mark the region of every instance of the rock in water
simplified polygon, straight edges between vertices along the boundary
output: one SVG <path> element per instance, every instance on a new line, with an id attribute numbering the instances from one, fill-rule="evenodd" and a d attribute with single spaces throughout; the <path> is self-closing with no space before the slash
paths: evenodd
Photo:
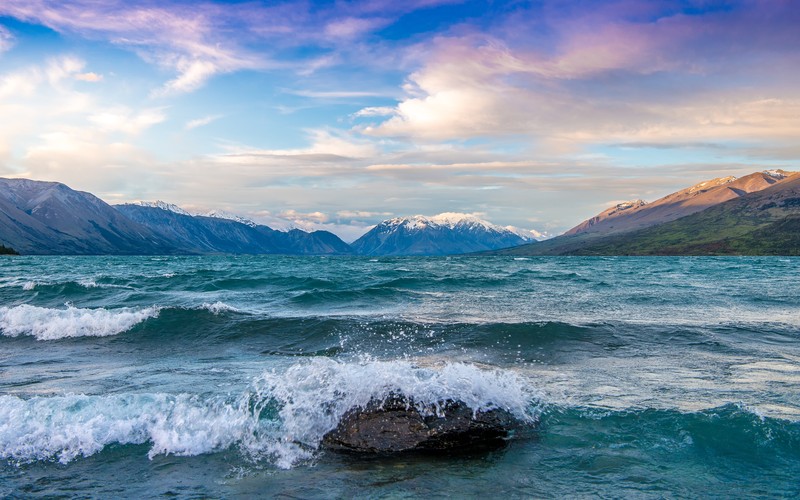
<path id="1" fill-rule="evenodd" d="M 414 401 L 404 396 L 392 395 L 385 400 L 373 400 L 364 408 L 352 408 L 341 419 L 337 427 L 323 437 L 323 446 L 334 450 L 373 453 L 385 453 L 409 451 L 427 451 L 470 450 L 502 447 L 516 421 L 509 412 L 499 409 L 475 412 L 461 401 L 448 400 L 439 402 L 440 409 L 437 413 L 432 405 L 420 411 Z"/>

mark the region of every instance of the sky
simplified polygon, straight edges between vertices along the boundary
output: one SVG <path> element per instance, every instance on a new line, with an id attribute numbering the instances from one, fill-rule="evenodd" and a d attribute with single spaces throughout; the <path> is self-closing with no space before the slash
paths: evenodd
<path id="1" fill-rule="evenodd" d="M 497 1 L 419 0 L 311 1 L 67 0 L 0 0 L 0 176 L 59 181 L 114 203 L 160 199 L 193 211 L 226 210 L 278 228 L 328 229 L 350 242 L 381 220 L 396 216 L 450 212 L 470 213 L 496 223 L 556 235 L 618 202 L 633 199 L 653 200 L 702 180 L 775 168 L 798 170 L 800 143 L 800 2 L 789 0 L 588 1 L 584 0 Z"/>

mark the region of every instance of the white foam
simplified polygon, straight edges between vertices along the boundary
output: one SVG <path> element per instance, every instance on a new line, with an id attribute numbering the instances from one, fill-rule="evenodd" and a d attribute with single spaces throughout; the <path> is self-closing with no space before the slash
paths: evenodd
<path id="1" fill-rule="evenodd" d="M 218 301 L 213 303 L 204 303 L 200 308 L 208 311 L 216 315 L 226 312 L 239 312 L 238 309 L 223 302 Z"/>
<path id="2" fill-rule="evenodd" d="M 533 421 L 536 417 L 529 408 L 534 395 L 525 383 L 512 372 L 501 370 L 482 370 L 474 365 L 462 363 L 450 363 L 437 367 L 418 367 L 407 361 L 371 361 L 360 363 L 346 363 L 327 358 L 315 358 L 307 362 L 296 364 L 282 374 L 265 373 L 257 383 L 264 395 L 275 399 L 281 408 L 282 439 L 271 444 L 269 451 L 277 467 L 287 468 L 311 457 L 324 435 L 335 427 L 345 412 L 352 408 L 366 406 L 371 399 L 381 399 L 392 393 L 400 393 L 412 398 L 424 412 L 426 406 L 448 399 L 461 400 L 475 411 L 496 408 L 506 409 L 522 421 Z"/>
<path id="3" fill-rule="evenodd" d="M 83 309 L 70 306 L 65 309 L 54 309 L 38 307 L 25 304 L 13 307 L 0 307 L 0 331 L 4 335 L 14 337 L 21 335 L 29 335 L 41 340 L 53 340 L 72 337 L 95 336 L 99 337 L 119 334 L 148 319 L 158 316 L 160 309 L 156 306 L 140 309 L 125 308 L 109 310 L 103 309 Z"/>
<path id="4" fill-rule="evenodd" d="M 36 286 L 37 285 L 36 282 L 30 281 L 26 282 L 25 282 L 22 287 L 24 291 L 29 291 L 33 290 Z"/>
<path id="5" fill-rule="evenodd" d="M 111 444 L 152 444 L 148 455 L 170 454 L 187 456 L 216 452 L 236 446 L 248 457 L 257 461 L 266 460 L 281 468 L 290 468 L 314 456 L 325 433 L 333 429 L 346 411 L 354 407 L 366 405 L 373 398 L 383 399 L 392 392 L 408 395 L 423 407 L 447 399 L 460 399 L 474 409 L 505 408 L 523 421 L 537 418 L 531 407 L 532 393 L 518 377 L 509 371 L 480 369 L 474 365 L 455 363 L 422 368 L 405 361 L 373 361 L 349 363 L 317 358 L 295 364 L 280 372 L 267 372 L 254 381 L 251 388 L 235 397 L 156 394 L 80 395 L 22 398 L 15 396 L 0 396 L 0 458 L 24 462 L 55 459 L 63 463 L 98 453 Z"/>
<path id="6" fill-rule="evenodd" d="M 159 454 L 195 455 L 227 448 L 241 435 L 249 420 L 247 412 L 236 406 L 219 401 L 202 403 L 197 397 L 186 395 L 173 396 L 164 394 L 96 396 L 75 395 L 52 397 L 36 397 L 26 400 L 13 396 L 0 396 L 0 457 L 25 462 L 56 459 L 62 463 L 67 463 L 80 456 L 87 457 L 100 451 L 109 444 L 133 444 L 152 443 L 149 457 Z"/>

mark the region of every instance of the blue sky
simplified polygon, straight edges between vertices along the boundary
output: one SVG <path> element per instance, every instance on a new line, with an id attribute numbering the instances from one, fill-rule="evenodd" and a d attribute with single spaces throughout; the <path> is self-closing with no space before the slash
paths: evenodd
<path id="1" fill-rule="evenodd" d="M 454 0 L 283 2 L 84 0 L 2 0 L 0 6 L 0 176 L 60 181 L 113 203 L 160 199 L 194 210 L 223 209 L 272 225 L 330 229 L 350 241 L 387 216 L 452 212 L 474 213 L 493 222 L 557 234 L 618 201 L 640 198 L 651 200 L 701 180 L 771 168 L 796 169 L 800 148 L 800 6 L 791 1 L 458 1 Z"/>

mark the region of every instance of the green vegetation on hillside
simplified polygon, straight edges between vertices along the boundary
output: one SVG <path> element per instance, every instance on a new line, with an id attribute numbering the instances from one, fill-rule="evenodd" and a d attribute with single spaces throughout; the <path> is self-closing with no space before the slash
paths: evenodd
<path id="1" fill-rule="evenodd" d="M 585 235 L 563 236 L 541 243 L 508 249 L 494 254 L 511 255 L 800 255 L 800 178 L 786 183 L 719 204 L 702 211 L 676 220 L 636 231 L 610 235 Z"/>

